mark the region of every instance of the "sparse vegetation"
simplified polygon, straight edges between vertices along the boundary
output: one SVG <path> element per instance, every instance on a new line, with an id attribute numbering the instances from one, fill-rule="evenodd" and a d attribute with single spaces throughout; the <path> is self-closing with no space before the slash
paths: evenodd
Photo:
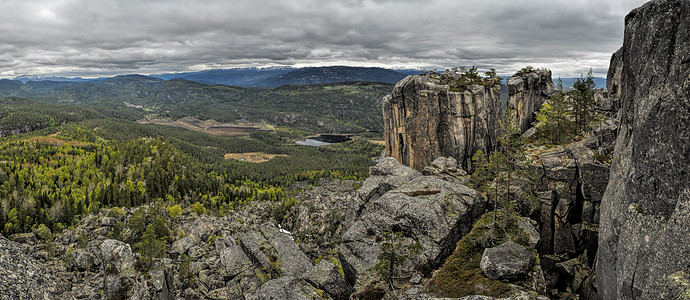
<path id="1" fill-rule="evenodd" d="M 449 85 L 451 90 L 456 92 L 464 90 L 465 86 L 475 84 L 490 85 L 497 84 L 501 84 L 502 78 L 496 74 L 496 70 L 492 68 L 485 72 L 486 77 L 482 78 L 478 70 L 475 66 L 469 67 L 461 66 L 459 67 L 455 67 L 442 73 L 437 73 L 435 69 L 422 72 L 423 76 L 440 79 L 440 83 L 443 84 Z M 454 76 L 448 76 L 443 73 L 449 73 Z"/>
<path id="2" fill-rule="evenodd" d="M 471 182 L 476 189 L 485 193 L 489 199 L 493 202 L 494 218 L 498 217 L 498 213 L 499 208 L 508 211 L 513 211 L 513 205 L 511 197 L 511 188 L 516 186 L 515 180 L 520 177 L 524 178 L 529 177 L 529 170 L 526 166 L 526 158 L 524 142 L 516 123 L 517 119 L 512 117 L 512 109 L 509 108 L 504 114 L 502 120 L 499 121 L 499 148 L 489 154 L 487 154 L 480 150 L 473 155 L 473 165 L 475 169 L 471 176 Z M 493 228 L 496 228 L 497 221 L 495 218 Z"/>
<path id="3" fill-rule="evenodd" d="M 406 263 L 411 257 L 421 253 L 424 249 L 421 244 L 416 243 L 405 246 L 403 243 L 402 232 L 384 232 L 382 235 L 381 252 L 378 256 L 378 261 L 373 268 L 379 275 L 384 282 L 387 282 L 390 290 L 395 290 L 393 280 L 398 268 Z"/>
<path id="4" fill-rule="evenodd" d="M 510 220 L 505 226 L 501 226 L 501 230 L 493 230 L 495 216 L 493 212 L 485 213 L 475 224 L 471 232 L 465 236 L 458 242 L 455 250 L 432 279 L 429 288 L 437 295 L 445 297 L 461 297 L 471 295 L 483 295 L 495 297 L 505 297 L 510 296 L 512 290 L 509 284 L 487 278 L 482 273 L 480 266 L 481 259 L 484 249 L 510 240 L 526 246 L 528 238 L 525 233 L 517 227 L 516 218 L 504 216 L 505 211 L 497 211 L 502 219 Z"/>
<path id="5" fill-rule="evenodd" d="M 513 76 L 519 76 L 530 73 L 536 72 L 536 68 L 535 70 L 532 66 L 527 65 L 529 66 L 524 67 L 515 73 Z"/>

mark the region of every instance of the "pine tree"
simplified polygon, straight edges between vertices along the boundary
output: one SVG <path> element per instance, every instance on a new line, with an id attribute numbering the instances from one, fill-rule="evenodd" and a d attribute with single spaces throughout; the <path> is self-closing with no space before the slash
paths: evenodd
<path id="1" fill-rule="evenodd" d="M 382 234 L 384 240 L 380 247 L 381 252 L 378 256 L 378 262 L 373 266 L 381 278 L 388 282 L 390 290 L 394 290 L 393 281 L 393 277 L 396 269 L 404 264 L 409 258 L 422 252 L 424 248 L 418 242 L 405 247 L 403 245 L 402 232 L 386 232 Z"/>
<path id="2" fill-rule="evenodd" d="M 579 78 L 574 84 L 571 93 L 571 99 L 575 117 L 575 128 L 577 132 L 584 132 L 587 128 L 587 126 L 591 120 L 593 115 L 593 108 L 595 104 L 594 93 L 595 84 L 593 78 L 592 70 L 590 69 L 586 77 Z"/>
<path id="3" fill-rule="evenodd" d="M 545 136 L 552 144 L 559 144 L 569 139 L 570 137 L 570 104 L 566 101 L 565 94 L 562 87 L 562 82 L 560 77 L 557 82 L 557 86 L 556 91 L 549 101 L 543 104 L 537 116 L 538 125 L 543 131 Z"/>
<path id="4" fill-rule="evenodd" d="M 472 176 L 472 181 L 478 188 L 486 193 L 489 199 L 493 199 L 494 209 L 494 218 L 492 226 L 492 230 L 496 229 L 498 222 L 497 218 L 498 212 L 498 208 L 501 207 L 505 210 L 510 210 L 511 205 L 510 200 L 510 189 L 513 184 L 513 179 L 519 174 L 523 172 L 526 158 L 524 146 L 524 142 L 520 135 L 520 131 L 517 125 L 517 119 L 513 117 L 514 111 L 510 108 L 504 112 L 503 118 L 499 122 L 498 150 L 493 152 L 488 156 L 482 151 L 478 151 L 473 157 L 473 163 L 476 169 Z"/>

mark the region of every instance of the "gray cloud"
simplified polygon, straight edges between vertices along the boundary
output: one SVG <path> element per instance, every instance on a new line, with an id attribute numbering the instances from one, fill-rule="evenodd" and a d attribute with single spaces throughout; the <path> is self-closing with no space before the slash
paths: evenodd
<path id="1" fill-rule="evenodd" d="M 499 1 L 413 0 L 399 1 L 371 0 L 211 1 L 59 0 L 48 1 L 2 0 L 0 8 L 0 77 L 12 77 L 24 74 L 40 74 L 96 76 L 130 73 L 151 73 L 262 65 L 336 65 L 437 67 L 472 65 L 497 68 L 500 73 L 509 74 L 526 65 L 551 68 L 557 75 L 572 76 L 585 72 L 591 67 L 597 74 L 605 73 L 611 55 L 622 44 L 623 20 L 626 13 L 645 2 L 641 0 L 596 1 L 592 0 L 503 0 Z"/>

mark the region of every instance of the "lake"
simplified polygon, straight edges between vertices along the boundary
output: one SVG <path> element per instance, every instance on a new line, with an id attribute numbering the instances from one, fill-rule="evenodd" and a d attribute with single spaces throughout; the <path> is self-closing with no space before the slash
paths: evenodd
<path id="1" fill-rule="evenodd" d="M 322 134 L 317 136 L 308 138 L 303 141 L 297 141 L 296 143 L 301 145 L 310 146 L 316 146 L 329 145 L 329 144 L 345 142 L 351 140 L 352 135 L 327 134 Z"/>

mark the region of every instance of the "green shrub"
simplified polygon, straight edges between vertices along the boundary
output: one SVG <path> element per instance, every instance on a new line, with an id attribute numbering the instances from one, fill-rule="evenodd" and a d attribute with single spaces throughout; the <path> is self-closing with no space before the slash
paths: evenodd
<path id="1" fill-rule="evenodd" d="M 520 70 L 516 72 L 513 76 L 519 76 L 525 74 L 532 73 L 536 71 L 532 66 L 528 66 L 524 67 Z"/>
<path id="2" fill-rule="evenodd" d="M 153 225 L 154 227 L 154 232 L 157 238 L 158 238 L 164 241 L 169 241 L 170 237 L 171 234 L 165 221 L 161 216 L 157 216 L 155 221 Z"/>
<path id="3" fill-rule="evenodd" d="M 380 246 L 381 252 L 377 257 L 378 261 L 374 266 L 374 269 L 384 281 L 388 283 L 391 290 L 393 289 L 393 279 L 396 271 L 401 266 L 412 256 L 419 254 L 423 251 L 423 247 L 418 243 L 411 244 L 406 247 L 403 246 L 402 232 L 385 232 L 383 235 L 383 241 Z"/>
<path id="4" fill-rule="evenodd" d="M 207 211 L 203 204 L 198 202 L 194 202 L 196 203 L 192 204 L 191 210 L 198 215 L 206 214 L 207 212 Z"/>
<path id="5" fill-rule="evenodd" d="M 74 255 L 74 250 L 72 246 L 73 245 L 69 245 L 65 253 L 65 263 L 66 261 L 67 265 L 71 265 L 73 263 Z"/>
<path id="6" fill-rule="evenodd" d="M 82 249 L 86 247 L 88 242 L 88 237 L 87 235 L 83 233 L 84 234 L 80 234 L 77 240 L 77 247 Z"/>
<path id="7" fill-rule="evenodd" d="M 114 207 L 108 212 L 107 216 L 109 217 L 118 218 L 122 218 L 124 215 L 124 213 L 122 209 L 118 207 Z"/>
<path id="8" fill-rule="evenodd" d="M 44 224 L 40 224 L 37 229 L 36 228 L 35 234 L 41 241 L 45 242 L 49 242 L 53 241 L 54 237 L 52 233 L 49 228 L 47 228 Z"/>
<path id="9" fill-rule="evenodd" d="M 116 223 L 112 230 L 109 234 L 109 238 L 121 241 L 123 241 L 123 233 L 125 224 L 123 222 L 120 222 Z"/>
<path id="10" fill-rule="evenodd" d="M 181 263 L 179 265 L 178 271 L 179 277 L 183 284 L 183 288 L 186 287 L 190 286 L 194 283 L 195 277 L 190 267 L 190 259 L 188 255 L 184 254 L 179 258 L 181 259 Z"/>
<path id="11" fill-rule="evenodd" d="M 167 206 L 166 209 L 167 210 L 170 217 L 170 218 L 174 218 L 173 219 L 180 215 L 182 212 L 181 206 L 179 204 L 171 207 L 172 206 Z"/>

